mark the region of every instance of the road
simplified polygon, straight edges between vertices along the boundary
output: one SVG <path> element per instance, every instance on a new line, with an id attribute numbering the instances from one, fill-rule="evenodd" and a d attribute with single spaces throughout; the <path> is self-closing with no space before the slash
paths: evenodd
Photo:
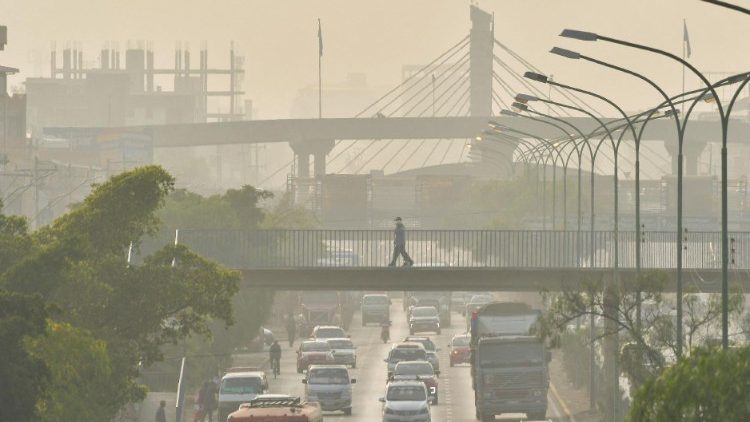
<path id="1" fill-rule="evenodd" d="M 326 414 L 326 419 L 349 419 L 358 421 L 381 421 L 381 404 L 377 399 L 383 396 L 386 378 L 386 365 L 384 360 L 392 344 L 383 344 L 379 338 L 380 328 L 373 324 L 362 328 L 360 314 L 356 313 L 352 322 L 349 333 L 358 353 L 358 368 L 350 371 L 351 376 L 357 379 L 357 383 L 353 386 L 353 415 L 348 417 L 339 412 Z M 440 404 L 432 407 L 432 420 L 443 422 L 464 422 L 475 421 L 473 399 L 469 367 L 463 366 L 449 367 L 448 346 L 451 336 L 464 331 L 465 321 L 461 314 L 454 313 L 452 317 L 452 327 L 442 329 L 442 334 L 438 336 L 427 333 L 439 347 L 441 373 L 439 378 Z M 270 392 L 304 396 L 304 386 L 301 382 L 303 376 L 296 372 L 296 357 L 294 350 L 284 346 L 281 364 L 281 375 L 276 379 L 269 379 Z M 391 331 L 392 341 L 399 341 L 409 334 L 404 310 L 400 300 L 394 300 L 391 309 L 391 317 L 393 324 Z M 561 420 L 554 400 L 550 399 L 547 416 L 554 420 Z M 504 415 L 500 420 L 520 420 L 524 416 Z"/>

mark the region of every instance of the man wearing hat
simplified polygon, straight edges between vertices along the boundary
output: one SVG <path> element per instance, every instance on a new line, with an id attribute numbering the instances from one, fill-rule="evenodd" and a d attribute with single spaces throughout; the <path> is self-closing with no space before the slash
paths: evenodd
<path id="1" fill-rule="evenodd" d="M 413 261 L 410 257 L 406 251 L 405 246 L 405 227 L 402 222 L 402 217 L 397 217 L 393 220 L 395 221 L 394 240 L 394 247 L 392 259 L 389 266 L 395 266 L 398 256 L 401 255 L 404 261 L 404 266 L 413 266 Z"/>

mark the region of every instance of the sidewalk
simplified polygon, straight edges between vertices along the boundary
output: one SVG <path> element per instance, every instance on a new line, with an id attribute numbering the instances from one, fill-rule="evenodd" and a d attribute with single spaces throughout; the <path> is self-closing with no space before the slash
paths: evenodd
<path id="1" fill-rule="evenodd" d="M 551 383 L 551 391 L 554 387 L 553 397 L 556 393 L 563 408 L 559 410 L 569 412 L 571 422 L 597 422 L 601 420 L 601 416 L 597 410 L 589 411 L 589 392 L 584 388 L 576 389 L 573 385 L 567 378 L 560 359 L 561 350 L 553 350 L 553 357 L 549 367 Z"/>

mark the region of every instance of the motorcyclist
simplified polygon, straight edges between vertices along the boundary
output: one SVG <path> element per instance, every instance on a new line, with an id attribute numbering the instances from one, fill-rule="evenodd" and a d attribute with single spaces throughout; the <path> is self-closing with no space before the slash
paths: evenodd
<path id="1" fill-rule="evenodd" d="M 391 323 L 392 322 L 388 321 L 387 322 L 383 322 L 381 325 L 381 339 L 384 343 L 390 340 L 390 327 Z"/>
<path id="2" fill-rule="evenodd" d="M 278 340 L 274 340 L 273 344 L 269 347 L 269 356 L 272 368 L 279 368 L 280 372 L 280 362 L 282 350 Z"/>

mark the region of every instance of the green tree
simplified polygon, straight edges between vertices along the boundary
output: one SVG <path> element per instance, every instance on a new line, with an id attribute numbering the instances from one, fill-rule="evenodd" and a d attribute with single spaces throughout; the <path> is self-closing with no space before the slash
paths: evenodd
<path id="1" fill-rule="evenodd" d="M 69 324 L 48 321 L 47 335 L 29 341 L 29 349 L 31 354 L 48 365 L 51 374 L 48 393 L 37 402 L 39 421 L 66 421 L 97 422 L 101 416 L 109 413 L 110 400 L 107 396 L 109 390 L 108 385 L 112 376 L 112 369 L 105 342 L 95 338 L 90 334 Z"/>
<path id="2" fill-rule="evenodd" d="M 146 392 L 136 381 L 140 364 L 149 364 L 162 358 L 161 346 L 178 342 L 195 334 L 207 334 L 210 321 L 232 323 L 232 297 L 237 293 L 239 276 L 197 255 L 181 245 L 169 245 L 146 257 L 141 265 L 128 266 L 126 260 L 128 246 L 156 233 L 159 223 L 157 212 L 173 188 L 173 178 L 158 166 L 148 166 L 121 174 L 94 188 L 91 194 L 72 211 L 32 235 L 33 248 L 0 273 L 0 285 L 14 291 L 39 294 L 58 309 L 55 319 L 91 333 L 95 339 L 105 342 L 112 370 L 107 383 L 96 392 L 108 398 L 92 420 L 109 420 L 123 404 L 141 399 Z M 57 405 L 48 401 L 45 406 L 53 408 Z"/>
<path id="3" fill-rule="evenodd" d="M 660 376 L 651 379 L 642 386 L 635 395 L 628 418 L 632 422 L 667 422 L 676 421 L 693 422 L 745 421 L 750 419 L 750 347 L 742 347 L 725 351 L 718 349 L 697 349 L 688 357 L 681 360 L 673 366 L 664 370 Z"/>
<path id="4" fill-rule="evenodd" d="M 43 335 L 45 331 L 47 314 L 44 303 L 40 297 L 20 294 L 0 290 L 0 421 L 32 421 L 36 413 L 36 403 L 44 396 L 49 378 L 49 371 L 43 360 L 29 353 L 25 345 L 26 341 Z"/>

